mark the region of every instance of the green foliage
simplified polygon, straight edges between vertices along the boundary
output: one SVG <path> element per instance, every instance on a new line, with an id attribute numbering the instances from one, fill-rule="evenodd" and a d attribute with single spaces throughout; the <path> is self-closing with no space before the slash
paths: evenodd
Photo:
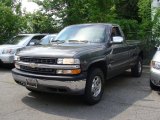
<path id="1" fill-rule="evenodd" d="M 21 30 L 22 32 L 23 26 L 23 18 L 19 16 L 14 14 L 11 8 L 2 3 L 0 3 L 0 19 L 1 17 L 0 22 L 0 43 L 1 43 L 8 39 L 12 36 L 20 32 Z"/>
<path id="2" fill-rule="evenodd" d="M 133 19 L 139 21 L 140 21 L 140 19 L 138 15 L 138 6 L 137 5 L 139 0 L 118 0 L 118 2 L 117 0 L 115 4 L 116 6 L 116 13 L 117 13 L 119 18 L 126 19 Z"/>
<path id="3" fill-rule="evenodd" d="M 141 25 L 141 29 L 145 31 L 150 31 L 152 26 L 151 15 L 151 0 L 139 0 L 138 5 L 139 9 L 138 13 L 139 11 L 139 16 L 142 20 Z"/>
<path id="4" fill-rule="evenodd" d="M 13 5 L 13 3 L 14 5 L 13 0 L 0 0 L 0 3 L 3 3 L 4 5 L 9 7 Z"/>
<path id="5" fill-rule="evenodd" d="M 108 20 L 110 16 L 114 16 L 113 10 L 113 6 L 115 6 L 107 3 L 106 5 L 106 0 L 104 0 L 101 2 L 97 0 L 81 0 L 77 1 L 73 0 L 55 0 L 51 1 L 45 0 L 43 2 L 39 2 L 38 0 L 38 4 L 43 6 L 43 9 L 47 15 L 51 16 L 55 15 L 54 16 L 61 19 L 58 19 L 58 22 L 62 23 L 62 25 L 67 26 L 67 25 L 83 23 L 94 22 L 105 22 L 107 18 Z"/>
<path id="6" fill-rule="evenodd" d="M 127 24 L 127 21 L 131 21 L 133 20 L 128 20 L 124 18 L 122 22 L 123 15 L 122 17 L 121 15 L 116 8 L 117 4 L 117 1 L 109 0 L 100 0 L 102 1 L 96 0 L 81 0 L 77 1 L 73 0 L 51 0 L 53 1 L 44 0 L 43 2 L 41 1 L 37 1 L 37 3 L 42 6 L 43 6 L 43 10 L 41 11 L 45 11 L 45 14 L 51 17 L 53 16 L 56 18 L 60 18 L 55 20 L 63 27 L 74 24 L 87 23 L 92 23 L 103 22 L 105 23 L 110 22 L 117 21 L 116 24 L 119 20 L 121 22 L 124 28 L 128 28 L 129 27 L 128 26 L 133 24 Z M 134 19 L 132 23 L 136 23 Z M 131 26 L 129 29 L 130 29 L 133 27 Z M 127 25 L 123 25 L 126 23 Z M 130 11 L 132 11 L 131 9 Z"/>
<path id="7" fill-rule="evenodd" d="M 154 49 L 155 43 L 153 39 L 152 32 L 152 27 L 153 23 L 151 19 L 151 2 L 153 1 L 149 0 L 139 0 L 138 5 L 139 9 L 138 10 L 139 17 L 141 18 L 140 28 L 138 32 L 139 37 L 143 45 L 142 44 L 142 48 L 143 48 L 145 52 L 144 51 L 144 56 L 149 59 L 148 61 L 150 61 L 150 60 L 152 57 L 152 56 Z"/>
<path id="8" fill-rule="evenodd" d="M 26 32 L 29 33 L 55 33 L 57 31 L 57 27 L 55 21 L 54 22 L 53 18 L 41 13 L 42 12 L 36 12 L 32 14 L 30 13 L 26 14 L 25 17 L 27 23 Z"/>
<path id="9" fill-rule="evenodd" d="M 153 26 L 152 31 L 153 29 L 152 35 L 153 33 L 153 38 L 156 44 L 160 45 L 160 31 L 159 33 L 160 29 L 160 8 L 156 8 L 158 9 L 154 12 L 156 12 L 153 18 Z"/>
<path id="10" fill-rule="evenodd" d="M 21 4 L 20 0 L 15 0 L 17 1 L 11 0 L 0 0 L 0 3 L 4 5 L 5 6 L 6 6 L 10 8 L 17 14 L 21 14 Z"/>
<path id="11" fill-rule="evenodd" d="M 137 20 L 123 19 L 117 19 L 113 21 L 115 23 L 119 25 L 120 25 L 123 30 L 124 33 L 127 40 L 134 40 L 138 39 L 137 30 L 138 28 L 139 30 L 139 25 Z"/>

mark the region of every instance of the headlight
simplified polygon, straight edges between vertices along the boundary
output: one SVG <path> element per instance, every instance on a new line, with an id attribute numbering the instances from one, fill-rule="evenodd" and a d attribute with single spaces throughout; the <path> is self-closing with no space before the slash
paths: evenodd
<path id="1" fill-rule="evenodd" d="M 20 57 L 16 55 L 14 57 L 15 64 L 15 68 L 20 69 L 20 65 L 16 63 L 16 61 L 20 61 Z"/>
<path id="2" fill-rule="evenodd" d="M 57 64 L 80 64 L 80 60 L 79 59 L 67 58 L 60 58 L 57 60 Z"/>
<path id="3" fill-rule="evenodd" d="M 14 49 L 4 49 L 2 52 L 2 54 L 15 54 L 16 52 L 16 50 Z"/>
<path id="4" fill-rule="evenodd" d="M 151 61 L 151 67 L 152 67 L 156 69 L 160 70 L 160 62 L 155 61 Z"/>
<path id="5" fill-rule="evenodd" d="M 20 57 L 16 55 L 14 57 L 14 61 L 19 61 L 20 59 Z"/>
<path id="6" fill-rule="evenodd" d="M 20 64 L 19 66 L 16 62 L 15 64 L 15 68 L 20 69 Z"/>

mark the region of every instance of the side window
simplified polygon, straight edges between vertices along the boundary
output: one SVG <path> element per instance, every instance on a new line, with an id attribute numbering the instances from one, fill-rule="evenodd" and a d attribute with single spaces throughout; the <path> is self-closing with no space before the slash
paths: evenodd
<path id="1" fill-rule="evenodd" d="M 41 42 L 40 41 L 44 36 L 45 35 L 41 35 L 39 36 L 35 36 L 29 41 L 28 46 L 29 46 L 32 45 L 30 46 L 37 45 Z"/>
<path id="2" fill-rule="evenodd" d="M 118 36 L 122 36 L 120 31 L 118 27 L 113 27 L 111 33 L 111 37 Z"/>

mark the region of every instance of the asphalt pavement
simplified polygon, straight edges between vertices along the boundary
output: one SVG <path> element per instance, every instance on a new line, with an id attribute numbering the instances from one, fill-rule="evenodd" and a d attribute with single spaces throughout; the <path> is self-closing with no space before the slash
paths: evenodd
<path id="1" fill-rule="evenodd" d="M 11 72 L 11 68 L 0 67 L 0 120 L 111 120 L 160 120 L 160 97 L 159 93 L 150 89 L 149 84 L 149 69 L 145 68 L 143 72 L 142 77 L 138 78 L 131 77 L 130 72 L 128 71 L 106 82 L 104 95 L 101 101 L 97 104 L 93 106 L 86 105 L 83 100 L 81 96 L 59 95 L 55 94 L 37 93 L 36 94 L 28 91 L 28 90 L 21 86 L 16 84 L 13 79 Z"/>

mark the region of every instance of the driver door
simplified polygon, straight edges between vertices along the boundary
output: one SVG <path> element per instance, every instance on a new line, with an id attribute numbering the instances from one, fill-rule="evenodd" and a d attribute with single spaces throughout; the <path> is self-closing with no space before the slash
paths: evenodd
<path id="1" fill-rule="evenodd" d="M 109 74 L 108 76 L 112 77 L 116 75 L 117 75 L 125 70 L 126 70 L 129 65 L 129 51 L 127 43 L 124 41 L 120 43 L 114 43 L 111 45 L 111 49 L 112 51 L 110 55 L 109 56 Z M 120 29 L 118 28 L 120 27 L 113 27 L 111 32 L 115 32 L 113 33 L 111 33 L 111 38 L 112 36 L 111 40 L 113 40 L 113 37 L 118 36 L 123 37 L 123 36 Z"/>

